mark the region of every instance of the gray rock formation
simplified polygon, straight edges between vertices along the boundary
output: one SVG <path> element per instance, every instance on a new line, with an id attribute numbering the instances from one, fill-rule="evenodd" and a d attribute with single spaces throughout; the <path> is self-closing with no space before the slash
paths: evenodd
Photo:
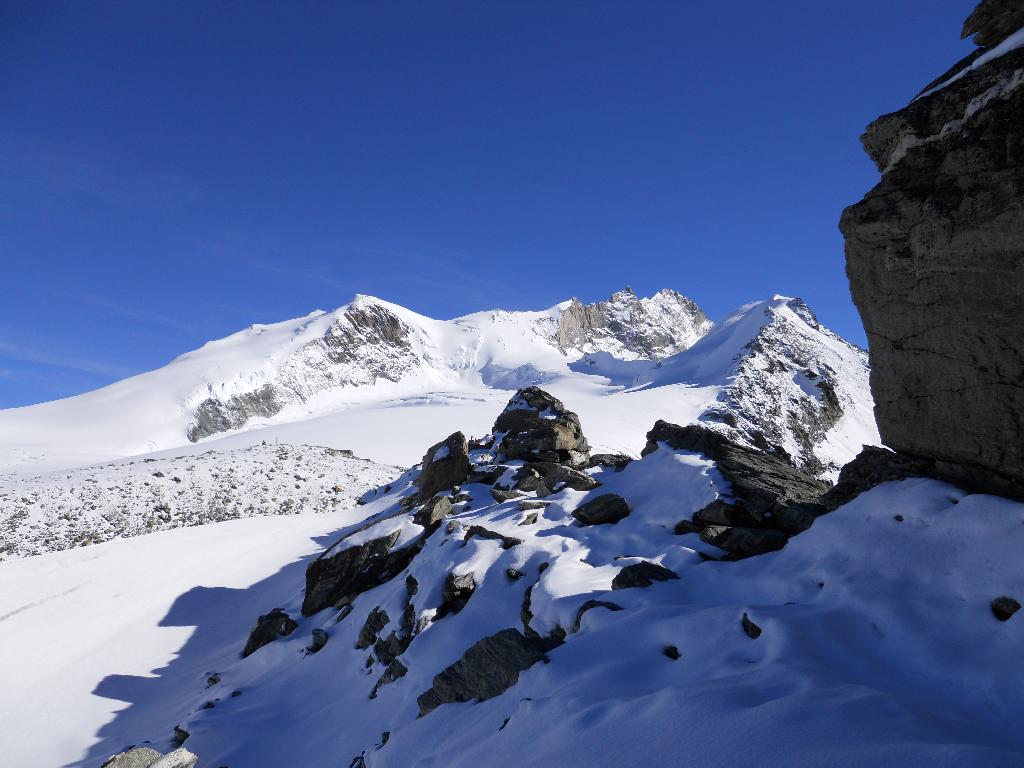
<path id="1" fill-rule="evenodd" d="M 259 616 L 256 624 L 250 634 L 242 653 L 242 657 L 247 657 L 260 648 L 282 637 L 288 636 L 298 627 L 297 622 L 290 618 L 286 612 L 279 608 L 275 608 L 267 614 Z"/>
<path id="2" fill-rule="evenodd" d="M 580 505 L 572 512 L 572 516 L 582 524 L 587 526 L 591 525 L 614 524 L 628 516 L 630 512 L 629 506 L 625 499 L 617 494 L 610 493 L 600 495 L 587 501 Z"/>
<path id="3" fill-rule="evenodd" d="M 590 452 L 588 443 L 582 432 L 578 416 L 567 409 L 561 401 L 538 387 L 530 387 L 519 390 L 496 420 L 492 431 L 501 438 L 494 448 L 504 459 L 518 459 L 537 462 L 554 462 L 576 468 L 585 467 L 589 459 Z"/>
<path id="4" fill-rule="evenodd" d="M 432 687 L 417 698 L 420 714 L 425 715 L 445 703 L 490 699 L 502 693 L 518 681 L 519 674 L 545 657 L 541 644 L 526 637 L 518 629 L 508 628 L 478 641 L 468 649 L 460 659 L 434 677 Z"/>
<path id="5" fill-rule="evenodd" d="M 623 359 L 643 359 L 658 360 L 688 348 L 711 328 L 712 323 L 695 302 L 672 290 L 664 289 L 651 298 L 639 298 L 628 286 L 625 290 L 614 293 L 609 300 L 585 305 L 574 298 L 560 316 L 557 335 L 558 348 L 565 352 L 587 352 L 605 351 Z"/>
<path id="6" fill-rule="evenodd" d="M 936 475 L 969 488 L 1024 498 L 1024 276 L 1024 54 L 1023 47 L 994 58 L 977 51 L 948 71 L 906 107 L 871 123 L 861 141 L 883 175 L 880 181 L 861 202 L 845 210 L 839 225 L 846 239 L 847 275 L 868 334 L 876 415 L 883 442 L 898 451 L 932 460 Z M 995 46 L 1024 23 L 1020 0 L 984 0 L 963 27 L 981 46 Z"/>
<path id="7" fill-rule="evenodd" d="M 661 582 L 680 578 L 675 572 L 659 564 L 647 561 L 643 561 L 623 567 L 613 579 L 611 586 L 613 590 L 633 588 L 642 588 L 651 586 L 655 582 Z"/>
<path id="8" fill-rule="evenodd" d="M 422 461 L 422 470 L 416 482 L 420 490 L 420 499 L 428 499 L 439 491 L 452 488 L 466 480 L 471 468 L 468 456 L 468 445 L 465 435 L 461 432 L 455 432 L 444 440 L 428 449 Z"/>

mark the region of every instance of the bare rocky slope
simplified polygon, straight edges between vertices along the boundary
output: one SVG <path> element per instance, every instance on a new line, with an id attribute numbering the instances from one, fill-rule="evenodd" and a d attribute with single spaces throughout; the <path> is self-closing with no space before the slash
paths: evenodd
<path id="1" fill-rule="evenodd" d="M 883 177 L 862 201 L 844 211 L 840 225 L 846 240 L 847 269 L 853 296 L 865 323 L 870 347 L 871 381 L 879 430 L 886 445 L 932 462 L 934 473 L 964 485 L 1024 499 L 1024 308 L 1024 29 L 1024 6 L 1017 0 L 984 0 L 963 26 L 981 47 L 936 80 L 905 108 L 874 121 L 861 140 Z"/>

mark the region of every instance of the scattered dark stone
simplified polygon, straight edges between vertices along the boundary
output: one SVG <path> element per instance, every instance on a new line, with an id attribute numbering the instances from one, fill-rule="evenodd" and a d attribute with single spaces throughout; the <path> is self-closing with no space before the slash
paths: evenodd
<path id="1" fill-rule="evenodd" d="M 722 499 L 716 499 L 696 512 L 693 517 L 693 522 L 700 527 L 711 525 L 744 526 L 757 526 L 760 522 L 751 515 L 741 503 L 729 503 Z"/>
<path id="2" fill-rule="evenodd" d="M 390 738 L 390 731 L 383 731 L 380 740 L 379 747 L 382 747 L 387 744 Z"/>
<path id="3" fill-rule="evenodd" d="M 524 500 L 519 503 L 519 507 L 520 511 L 526 511 L 542 509 L 550 505 L 551 502 L 541 500 L 532 499 L 528 500 Z"/>
<path id="4" fill-rule="evenodd" d="M 538 387 L 528 387 L 517 392 L 495 422 L 493 433 L 504 433 L 499 442 L 495 447 L 500 456 L 510 459 L 521 459 L 529 461 L 549 461 L 568 465 L 575 468 L 585 467 L 589 457 L 589 446 L 582 432 L 578 416 L 564 407 L 563 403 Z"/>
<path id="5" fill-rule="evenodd" d="M 573 625 L 572 632 L 577 633 L 581 628 L 583 616 L 591 609 L 600 607 L 615 612 L 623 610 L 622 607 L 612 602 L 594 599 L 589 599 L 581 605 L 576 614 Z"/>
<path id="6" fill-rule="evenodd" d="M 629 515 L 630 511 L 628 504 L 619 494 L 610 493 L 598 496 L 583 503 L 572 512 L 572 516 L 584 525 L 614 524 Z"/>
<path id="7" fill-rule="evenodd" d="M 328 635 L 326 631 L 320 628 L 316 628 L 312 630 L 312 643 L 308 650 L 311 653 L 317 653 L 328 643 Z"/>
<path id="8" fill-rule="evenodd" d="M 207 687 L 209 687 L 220 683 L 222 678 L 220 674 L 215 672 L 210 675 L 207 679 Z"/>
<path id="9" fill-rule="evenodd" d="M 500 465 L 494 465 L 492 466 L 474 467 L 467 478 L 465 483 L 469 484 L 473 483 L 487 485 L 493 485 L 506 471 L 507 467 Z"/>
<path id="10" fill-rule="evenodd" d="M 580 471 L 564 465 L 552 462 L 531 462 L 526 466 L 536 473 L 542 480 L 542 486 L 537 490 L 539 495 L 546 495 L 568 488 L 579 491 L 588 491 L 601 486 L 600 482 L 592 476 Z"/>
<path id="11" fill-rule="evenodd" d="M 750 639 L 756 639 L 760 637 L 763 630 L 749 618 L 745 611 L 742 616 L 741 625 L 744 632 Z"/>
<path id="12" fill-rule="evenodd" d="M 898 514 L 894 516 L 894 519 L 898 522 L 903 522 L 905 518 L 904 519 L 904 515 Z"/>
<path id="13" fill-rule="evenodd" d="M 208 710 L 214 708 L 217 700 L 208 700 L 199 708 L 202 710 Z"/>
<path id="14" fill-rule="evenodd" d="M 788 540 L 788 536 L 784 533 L 777 530 L 740 527 L 714 526 L 708 526 L 699 533 L 702 540 L 719 548 L 738 558 L 748 557 L 782 549 Z"/>
<path id="15" fill-rule="evenodd" d="M 237 690 L 232 691 L 230 695 L 232 698 L 236 698 L 242 695 L 242 690 L 238 689 L 235 689 Z"/>
<path id="16" fill-rule="evenodd" d="M 587 467 L 590 468 L 600 467 L 611 468 L 618 472 L 625 468 L 627 465 L 633 461 L 632 457 L 622 454 L 593 454 L 588 462 Z"/>
<path id="17" fill-rule="evenodd" d="M 518 523 L 518 526 L 533 525 L 538 521 L 539 517 L 538 512 L 530 512 L 525 515 L 523 520 Z"/>
<path id="18" fill-rule="evenodd" d="M 399 659 L 395 658 L 388 665 L 384 672 L 375 684 L 371 692 L 370 697 L 372 699 L 376 698 L 379 689 L 384 686 L 396 681 L 407 674 L 408 670 L 405 666 Z"/>
<path id="19" fill-rule="evenodd" d="M 473 572 L 463 574 L 447 573 L 442 593 L 442 603 L 434 617 L 438 619 L 450 614 L 458 614 L 469 601 L 476 588 Z"/>
<path id="20" fill-rule="evenodd" d="M 680 521 L 674 526 L 673 530 L 675 534 L 680 535 L 697 532 L 701 529 L 691 520 L 685 519 Z"/>
<path id="21" fill-rule="evenodd" d="M 379 638 L 374 645 L 374 652 L 378 660 L 385 664 L 389 664 L 406 650 L 411 641 L 411 636 L 405 635 L 399 637 L 395 632 L 391 632 L 387 637 Z"/>
<path id="22" fill-rule="evenodd" d="M 242 654 L 243 658 L 248 656 L 260 648 L 272 642 L 280 637 L 289 636 L 298 626 L 296 621 L 290 618 L 281 608 L 276 608 L 267 614 L 260 616 L 250 634 Z"/>
<path id="23" fill-rule="evenodd" d="M 642 588 L 649 587 L 655 581 L 660 582 L 679 578 L 675 572 L 659 564 L 647 561 L 643 561 L 623 567 L 612 580 L 612 590 L 632 588 Z"/>
<path id="24" fill-rule="evenodd" d="M 506 570 L 506 574 L 511 581 L 517 581 L 524 576 L 524 573 L 520 570 L 514 567 L 510 567 Z"/>
<path id="25" fill-rule="evenodd" d="M 1007 596 L 1001 596 L 993 600 L 991 604 L 991 609 L 995 617 L 1000 621 L 1006 621 L 1010 618 L 1021 608 L 1021 604 L 1015 599 Z"/>
<path id="26" fill-rule="evenodd" d="M 490 492 L 493 499 L 498 503 L 502 503 L 525 495 L 524 492 L 514 489 L 503 489 L 496 487 L 491 487 Z"/>
<path id="27" fill-rule="evenodd" d="M 523 543 L 521 539 L 501 534 L 484 528 L 478 525 L 473 525 L 468 528 L 464 537 L 464 541 L 468 542 L 475 536 L 480 538 L 499 541 L 502 548 L 507 549 L 517 546 Z"/>
<path id="28" fill-rule="evenodd" d="M 449 489 L 466 481 L 471 469 L 466 438 L 461 432 L 456 432 L 437 444 L 428 449 L 422 461 L 422 470 L 415 483 L 419 488 L 419 499 L 428 499 L 442 490 Z"/>
<path id="29" fill-rule="evenodd" d="M 191 734 L 179 724 L 174 727 L 174 735 L 173 740 L 176 746 L 182 746 Z"/>
<path id="30" fill-rule="evenodd" d="M 671 660 L 677 660 L 681 658 L 681 655 L 677 647 L 673 645 L 668 645 L 663 648 L 663 652 L 665 656 Z"/>
<path id="31" fill-rule="evenodd" d="M 540 644 L 527 638 L 515 628 L 508 628 L 480 640 L 470 647 L 460 659 L 434 677 L 432 687 L 417 698 L 421 717 L 445 703 L 470 701 L 476 699 L 483 701 L 499 695 L 516 683 L 520 673 L 546 657 Z"/>
<path id="32" fill-rule="evenodd" d="M 413 516 L 413 522 L 425 528 L 428 528 L 438 523 L 452 511 L 452 504 L 450 498 L 441 495 L 430 498 Z"/>

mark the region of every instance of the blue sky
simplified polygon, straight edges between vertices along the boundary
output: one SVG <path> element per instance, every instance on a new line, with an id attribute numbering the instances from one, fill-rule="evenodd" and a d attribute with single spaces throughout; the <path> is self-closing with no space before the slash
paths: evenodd
<path id="1" fill-rule="evenodd" d="M 642 294 L 670 286 L 696 299 L 715 319 L 741 303 L 779 293 L 803 296 L 826 324 L 860 344 L 864 339 L 844 274 L 838 215 L 878 180 L 857 139 L 868 121 L 899 106 L 971 48 L 957 33 L 974 0 L 842 0 L 622 2 L 142 2 L 46 3 L 33 0 L 0 4 L 0 370 L 0 408 L 70 396 L 163 364 L 179 354 L 257 322 L 280 320 L 342 305 L 358 292 L 377 295 L 439 318 L 490 308 L 543 308 L 572 295 L 594 301 L 627 284 Z"/>

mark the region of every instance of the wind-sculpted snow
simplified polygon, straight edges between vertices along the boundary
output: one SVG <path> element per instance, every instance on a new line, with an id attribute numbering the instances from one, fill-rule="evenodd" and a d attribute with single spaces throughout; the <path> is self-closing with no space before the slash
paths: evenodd
<path id="1" fill-rule="evenodd" d="M 1024 694 L 1015 666 L 1021 641 L 1019 615 L 1000 622 L 990 608 L 994 598 L 1024 595 L 1017 554 L 1024 545 L 1024 505 L 963 492 L 934 480 L 915 479 L 885 484 L 819 518 L 778 552 L 730 563 L 693 533 L 674 534 L 675 524 L 733 492 L 709 458 L 663 445 L 621 470 L 589 469 L 600 488 L 494 502 L 486 485 L 467 483 L 449 493 L 450 515 L 426 528 L 410 522 L 414 511 L 398 501 L 416 493 L 416 468 L 366 500 L 366 518 L 340 530 L 326 556 L 385 537 L 396 550 L 418 546 L 413 557 L 340 607 L 302 616 L 302 563 L 217 601 L 189 593 L 171 623 L 196 624 L 195 633 L 157 677 L 122 682 L 115 659 L 100 695 L 130 697 L 131 706 L 113 718 L 90 748 L 91 733 L 71 733 L 61 759 L 90 768 L 128 744 L 146 740 L 166 752 L 176 726 L 190 734 L 186 746 L 206 765 L 365 765 L 371 768 L 420 765 L 759 765 L 767 754 L 777 763 L 838 768 L 872 765 L 1024 766 L 1024 738 L 1016 725 Z M 276 606 L 299 623 L 294 630 L 240 659 L 247 627 Z M 630 513 L 614 524 L 581 525 L 572 514 L 581 504 L 606 493 L 626 499 Z M 46 557 L 10 564 L 42 578 L 18 600 L 61 591 L 47 582 Z M 89 694 L 67 679 L 49 691 L 56 716 Z M 103 652 L 55 645 L 47 665 Z M 59 612 L 72 598 L 55 598 L 46 633 L 59 635 Z M 17 615 L 11 632 L 32 633 L 28 610 Z M 503 647 L 516 666 L 486 671 Z M 185 577 L 184 585 L 202 583 L 203 567 L 196 561 Z M 116 623 L 114 605 L 92 604 L 89 609 Z M 67 560 L 59 578 L 73 581 L 79 565 Z M 486 447 L 471 451 L 474 462 L 487 462 Z M 26 682 L 18 682 L 2 695 L 17 698 Z M 465 691 L 479 691 L 485 701 L 461 700 Z M 4 725 L 20 728 L 18 709 Z M 230 616 L 234 634 L 221 628 Z"/>
<path id="2" fill-rule="evenodd" d="M 171 458 L 142 458 L 9 481 L 0 488 L 0 560 L 22 557 L 159 531 L 251 516 L 330 512 L 350 508 L 366 490 L 382 485 L 402 470 L 353 457 L 349 451 L 302 445 L 261 445 L 232 451 L 214 451 Z"/>

